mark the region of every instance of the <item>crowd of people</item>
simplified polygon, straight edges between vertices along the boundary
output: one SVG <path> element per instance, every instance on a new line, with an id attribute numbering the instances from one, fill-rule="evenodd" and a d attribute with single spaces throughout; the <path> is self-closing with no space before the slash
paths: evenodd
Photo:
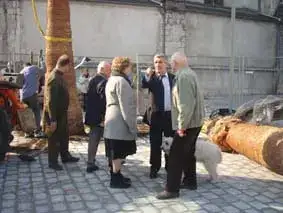
<path id="1" fill-rule="evenodd" d="M 203 96 L 200 89 L 196 74 L 189 67 L 187 57 L 180 53 L 175 53 L 171 58 L 171 65 L 173 73 L 168 72 L 168 63 L 164 55 L 160 54 L 155 55 L 153 59 L 154 68 L 148 68 L 142 82 L 142 88 L 148 89 L 151 102 L 144 116 L 144 122 L 150 126 L 150 166 L 149 177 L 153 179 L 158 177 L 158 173 L 161 167 L 162 152 L 161 147 L 163 136 L 168 137 L 173 137 L 173 144 L 169 156 L 165 155 L 165 168 L 167 172 L 167 184 L 164 191 L 156 197 L 160 199 L 166 199 L 178 197 L 180 188 L 181 187 L 191 190 L 197 189 L 195 149 L 195 144 L 203 122 L 204 112 Z M 85 124 L 91 127 L 89 138 L 87 172 L 97 171 L 98 167 L 95 163 L 95 157 L 98 145 L 102 136 L 105 139 L 106 155 L 108 159 L 111 177 L 110 186 L 114 188 L 127 188 L 131 186 L 131 180 L 123 176 L 121 172 L 121 164 L 127 156 L 136 153 L 136 108 L 134 100 L 134 92 L 132 87 L 131 76 L 132 65 L 128 57 L 115 57 L 111 64 L 104 61 L 99 64 L 97 75 L 91 79 L 86 95 L 86 105 Z M 181 182 L 181 177 L 184 172 L 184 177 Z"/>
<path id="2" fill-rule="evenodd" d="M 155 55 L 153 59 L 154 68 L 148 68 L 142 80 L 142 88 L 147 89 L 150 95 L 150 104 L 144 116 L 144 122 L 150 126 L 150 165 L 149 178 L 153 179 L 158 177 L 158 173 L 161 167 L 162 155 L 161 145 L 163 136 L 174 138 L 169 155 L 165 155 L 165 168 L 167 172 L 167 183 L 164 191 L 157 195 L 157 199 L 167 199 L 179 197 L 180 186 L 191 190 L 197 190 L 195 144 L 203 123 L 204 115 L 204 109 L 203 98 L 195 72 L 190 69 L 187 58 L 184 54 L 177 52 L 172 55 L 170 63 L 173 72 L 168 72 L 168 63 L 165 56 L 161 54 Z M 92 173 L 99 169 L 96 163 L 96 155 L 99 143 L 103 136 L 105 143 L 105 151 L 108 162 L 111 188 L 129 188 L 132 184 L 131 179 L 124 176 L 121 171 L 123 162 L 126 157 L 137 152 L 136 141 L 137 137 L 136 106 L 132 84 L 132 63 L 128 57 L 115 57 L 112 62 L 103 61 L 98 65 L 97 72 L 93 77 L 89 78 L 86 72 L 81 80 L 84 84 L 84 97 L 85 125 L 90 127 L 88 147 L 88 158 L 85 172 Z M 81 159 L 72 156 L 69 151 L 69 140 L 67 112 L 69 105 L 69 91 L 63 76 L 70 69 L 71 63 L 70 58 L 66 55 L 62 55 L 58 60 L 46 83 L 46 105 L 42 120 L 43 128 L 48 138 L 48 158 L 49 168 L 56 170 L 64 169 L 58 162 L 59 153 L 63 164 L 77 162 Z M 35 113 L 37 127 L 34 133 L 36 135 L 41 134 L 40 115 L 38 106 L 36 82 L 39 74 L 31 76 L 31 73 L 36 73 L 30 64 L 27 64 L 23 71 L 26 81 L 21 93 L 21 98 Z"/>

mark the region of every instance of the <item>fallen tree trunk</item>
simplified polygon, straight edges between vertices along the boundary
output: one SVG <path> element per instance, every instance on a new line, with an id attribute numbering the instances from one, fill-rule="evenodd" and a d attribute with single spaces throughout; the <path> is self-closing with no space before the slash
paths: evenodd
<path id="1" fill-rule="evenodd" d="M 226 141 L 231 148 L 237 152 L 262 165 L 279 174 L 283 175 L 283 129 L 281 128 L 266 126 L 258 126 L 250 124 L 244 123 L 239 123 L 231 126 L 226 137 Z"/>
<path id="2" fill-rule="evenodd" d="M 231 126 L 237 123 L 241 122 L 242 121 L 231 116 L 226 116 L 228 117 L 219 117 L 212 120 L 206 121 L 203 127 L 203 132 L 208 135 L 209 139 L 214 143 L 218 145 L 221 149 L 221 151 L 231 153 L 235 153 L 235 149 L 234 151 L 232 147 L 228 146 L 230 145 L 226 142 L 226 138 L 229 130 Z"/>

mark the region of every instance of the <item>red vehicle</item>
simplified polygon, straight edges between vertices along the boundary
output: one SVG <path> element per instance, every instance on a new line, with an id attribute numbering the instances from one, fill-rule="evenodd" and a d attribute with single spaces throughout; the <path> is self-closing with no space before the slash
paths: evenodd
<path id="1" fill-rule="evenodd" d="M 12 126 L 15 126 L 19 124 L 18 122 L 17 115 L 17 110 L 25 108 L 25 106 L 19 99 L 18 94 L 18 90 L 21 88 L 16 84 L 5 81 L 0 81 L 0 108 L 4 109 L 8 115 L 11 119 L 10 123 L 11 121 Z"/>
<path id="2" fill-rule="evenodd" d="M 11 133 L 14 127 L 20 124 L 19 123 L 17 112 L 20 108 L 21 109 L 25 108 L 25 105 L 20 102 L 18 95 L 18 91 L 21 87 L 17 84 L 6 81 L 0 81 L 0 161 L 4 161 L 6 154 L 10 149 L 9 145 L 12 141 L 13 140 L 13 136 Z M 33 158 L 29 156 L 24 154 L 20 154 L 18 157 L 23 160 L 27 161 L 31 161 L 35 160 Z"/>

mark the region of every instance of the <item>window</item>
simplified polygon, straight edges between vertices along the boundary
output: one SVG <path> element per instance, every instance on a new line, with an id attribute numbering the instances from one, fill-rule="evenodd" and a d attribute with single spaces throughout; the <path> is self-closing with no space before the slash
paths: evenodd
<path id="1" fill-rule="evenodd" d="M 219 6 L 223 6 L 224 5 L 223 1 L 224 2 L 223 0 L 206 0 L 203 2 L 207 5 L 209 5 L 215 7 Z"/>

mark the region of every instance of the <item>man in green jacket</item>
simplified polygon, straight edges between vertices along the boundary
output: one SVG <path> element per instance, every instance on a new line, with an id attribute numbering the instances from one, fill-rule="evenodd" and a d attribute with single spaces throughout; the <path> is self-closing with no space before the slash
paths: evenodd
<path id="1" fill-rule="evenodd" d="M 61 159 L 63 163 L 74 162 L 78 162 L 80 158 L 72 157 L 68 150 L 69 146 L 68 116 L 69 98 L 69 93 L 67 85 L 63 77 L 64 73 L 68 71 L 70 64 L 70 58 L 66 55 L 62 55 L 58 60 L 55 68 L 50 74 L 47 84 L 47 96 L 46 109 L 44 115 L 44 120 L 49 128 L 48 141 L 48 156 L 49 168 L 56 170 L 63 170 L 62 166 L 58 164 L 58 156 L 60 151 Z"/>
<path id="2" fill-rule="evenodd" d="M 159 199 L 167 199 L 179 197 L 179 193 L 181 181 L 182 173 L 184 170 L 185 176 L 183 182 L 183 186 L 188 189 L 193 190 L 197 190 L 196 172 L 195 145 L 203 123 L 204 115 L 204 102 L 203 95 L 200 89 L 196 73 L 189 68 L 187 58 L 183 53 L 174 53 L 171 59 L 171 65 L 174 72 L 176 72 L 175 83 L 172 90 L 172 128 L 176 131 L 170 151 L 169 157 L 166 190 L 161 193 L 156 197 Z"/>

